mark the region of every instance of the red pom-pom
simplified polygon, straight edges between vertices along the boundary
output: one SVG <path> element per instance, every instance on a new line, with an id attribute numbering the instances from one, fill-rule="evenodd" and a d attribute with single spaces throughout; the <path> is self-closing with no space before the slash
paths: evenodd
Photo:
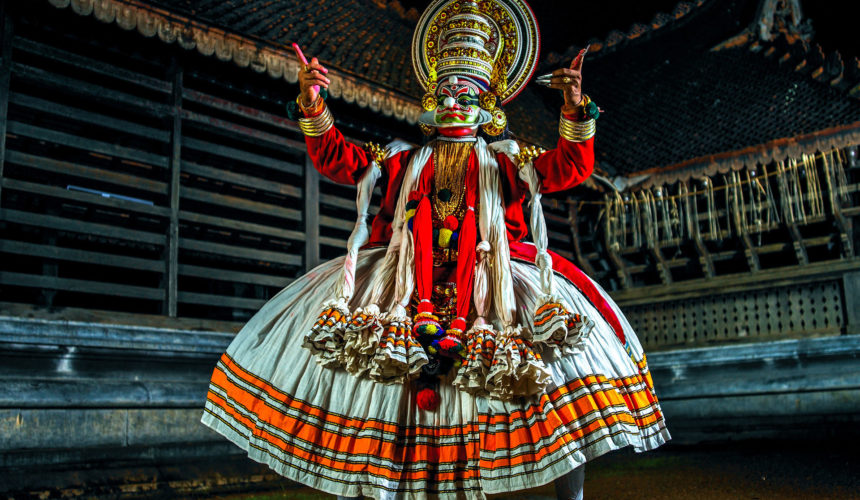
<path id="1" fill-rule="evenodd" d="M 466 330 L 466 323 L 465 319 L 461 317 L 458 317 L 452 321 L 450 327 L 453 329 L 460 330 L 458 331 L 462 332 Z"/>
<path id="2" fill-rule="evenodd" d="M 433 313 L 434 311 L 434 306 L 432 302 L 428 301 L 422 301 L 418 304 L 417 308 L 417 312 L 420 313 Z"/>
<path id="3" fill-rule="evenodd" d="M 416 190 L 409 193 L 407 201 L 419 201 L 421 197 L 421 193 L 420 193 Z"/>
<path id="4" fill-rule="evenodd" d="M 454 231 L 459 227 L 459 222 L 456 216 L 452 215 L 448 215 L 445 219 L 443 224 L 445 228 Z"/>
<path id="5" fill-rule="evenodd" d="M 417 403 L 420 409 L 427 411 L 434 411 L 440 405 L 440 398 L 438 394 L 434 389 L 426 388 L 419 391 L 417 395 Z"/>

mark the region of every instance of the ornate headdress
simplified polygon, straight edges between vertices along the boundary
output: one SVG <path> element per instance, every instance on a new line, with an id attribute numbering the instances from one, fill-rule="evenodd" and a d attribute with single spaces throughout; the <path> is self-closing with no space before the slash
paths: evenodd
<path id="1" fill-rule="evenodd" d="M 426 110 L 434 109 L 436 101 L 434 95 L 439 80 L 452 76 L 465 77 L 475 81 L 485 89 L 481 99 L 481 107 L 493 114 L 493 121 L 484 126 L 494 136 L 503 129 L 506 121 L 499 106 L 512 100 L 530 79 L 536 67 L 539 50 L 539 34 L 536 18 L 524 0 L 434 0 L 419 20 L 412 42 L 413 66 L 419 81 L 427 92 L 422 102 Z"/>

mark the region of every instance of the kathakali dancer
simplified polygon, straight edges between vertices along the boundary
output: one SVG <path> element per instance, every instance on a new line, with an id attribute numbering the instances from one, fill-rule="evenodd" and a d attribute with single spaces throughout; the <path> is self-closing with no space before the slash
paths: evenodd
<path id="1" fill-rule="evenodd" d="M 419 125 L 432 139 L 420 148 L 401 142 L 362 148 L 345 141 L 319 91 L 329 84 L 325 68 L 314 58 L 300 73 L 300 123 L 314 167 L 335 182 L 357 185 L 358 218 L 344 257 L 322 264 L 277 294 L 242 329 L 218 363 L 211 381 L 202 421 L 287 478 L 338 496 L 384 498 L 483 498 L 485 494 L 529 489 L 555 481 L 560 499 L 582 495 L 583 463 L 611 450 L 631 446 L 638 451 L 650 450 L 670 439 L 639 341 L 607 293 L 572 264 L 549 250 L 540 200 L 542 194 L 572 188 L 592 173 L 596 107 L 580 90 L 582 56 L 543 80 L 564 94 L 557 147 L 547 152 L 503 139 L 507 121 L 501 106 L 513 99 L 534 74 L 540 44 L 534 15 L 523 0 L 434 0 L 420 19 L 413 40 L 414 69 L 426 89 Z M 365 224 L 372 191 L 377 185 L 383 189 L 381 207 L 369 230 Z M 521 207 L 527 193 L 531 200 L 528 226 Z M 530 229 L 535 243 L 522 242 Z"/>

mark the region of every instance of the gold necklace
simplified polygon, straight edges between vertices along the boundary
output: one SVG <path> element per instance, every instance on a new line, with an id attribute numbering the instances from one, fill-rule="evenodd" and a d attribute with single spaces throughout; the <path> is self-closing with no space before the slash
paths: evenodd
<path id="1" fill-rule="evenodd" d="M 457 213 L 463 203 L 465 195 L 465 177 L 468 166 L 468 160 L 474 146 L 474 142 L 452 142 L 438 141 L 434 147 L 434 167 L 433 200 L 434 211 L 439 221 L 444 221 L 447 216 Z M 450 194 L 447 201 L 443 201 L 439 195 L 446 189 Z"/>

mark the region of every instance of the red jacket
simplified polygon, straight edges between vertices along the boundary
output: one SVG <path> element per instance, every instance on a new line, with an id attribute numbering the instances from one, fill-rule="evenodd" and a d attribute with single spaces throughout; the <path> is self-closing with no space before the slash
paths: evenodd
<path id="1" fill-rule="evenodd" d="M 548 193 L 570 189 L 583 181 L 592 173 L 594 164 L 593 139 L 580 143 L 571 142 L 560 138 L 557 147 L 543 154 L 535 160 L 534 165 L 542 177 L 542 193 Z M 371 161 L 364 149 L 346 141 L 340 131 L 333 127 L 321 137 L 306 137 L 309 155 L 318 171 L 330 179 L 341 184 L 356 184 Z M 385 161 L 383 167 L 383 176 L 379 182 L 384 192 L 380 210 L 373 222 L 369 246 L 387 244 L 391 237 L 391 227 L 400 187 L 408 164 L 409 152 L 401 152 Z M 517 177 L 517 168 L 505 154 L 496 154 L 502 178 L 505 206 L 505 217 L 509 242 L 521 241 L 529 233 L 523 214 L 522 205 L 529 188 Z M 477 155 L 473 152 L 469 159 L 470 163 L 477 163 Z"/>
<path id="2" fill-rule="evenodd" d="M 542 179 L 542 193 L 548 193 L 570 189 L 585 180 L 592 173 L 594 163 L 593 138 L 581 143 L 559 138 L 556 149 L 548 150 L 533 162 Z M 333 127 L 320 137 L 306 137 L 308 153 L 315 167 L 321 174 L 338 183 L 355 185 L 371 162 L 368 153 L 362 148 L 345 140 L 340 131 Z M 517 168 L 506 155 L 499 153 L 496 158 L 501 172 L 505 207 L 505 218 L 512 259 L 534 263 L 535 246 L 521 243 L 529 231 L 523 215 L 522 207 L 528 188 L 518 177 Z M 387 245 L 392 235 L 391 225 L 401 185 L 405 174 L 410 152 L 406 150 L 386 160 L 382 166 L 383 174 L 379 182 L 383 191 L 381 207 L 372 224 L 369 246 Z M 613 311 L 590 279 L 575 266 L 559 255 L 550 251 L 553 261 L 553 269 L 573 284 L 587 297 L 614 329 L 622 344 L 625 339 L 621 325 Z M 473 152 L 468 161 L 477 163 L 477 155 Z"/>

